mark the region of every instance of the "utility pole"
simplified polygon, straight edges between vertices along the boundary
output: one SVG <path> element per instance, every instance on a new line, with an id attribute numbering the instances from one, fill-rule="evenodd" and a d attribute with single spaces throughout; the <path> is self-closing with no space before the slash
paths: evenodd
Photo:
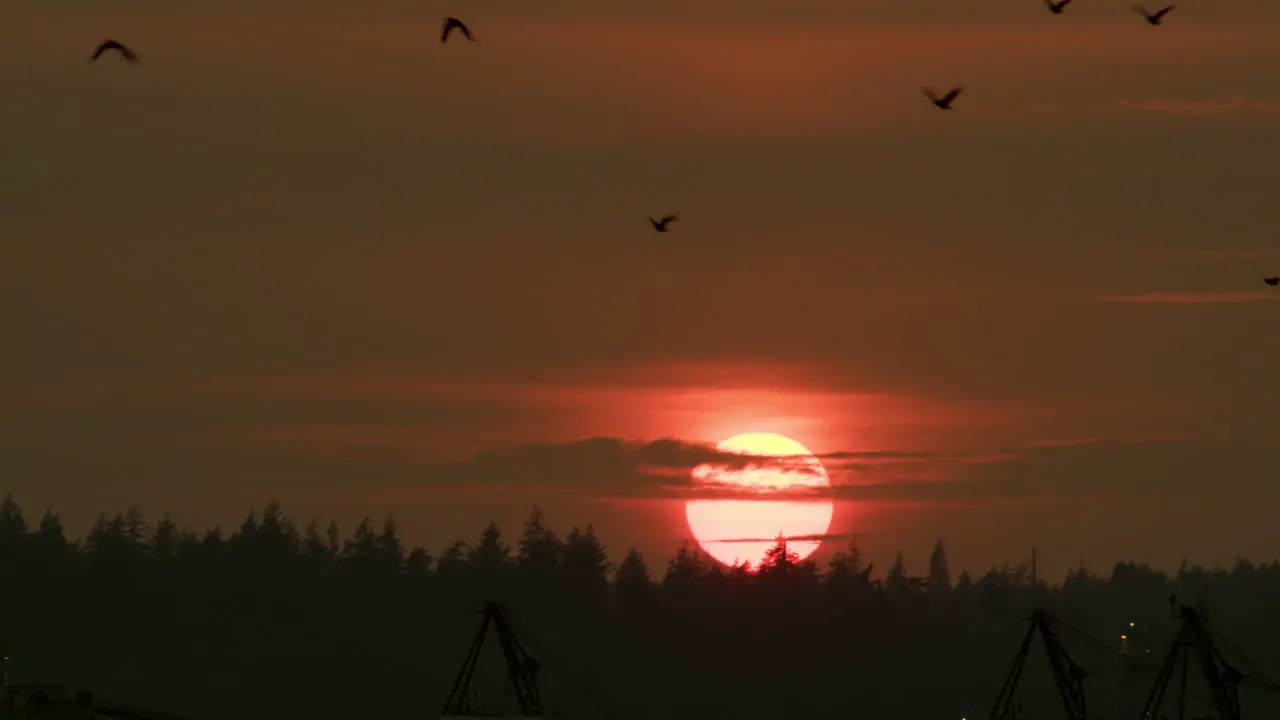
<path id="1" fill-rule="evenodd" d="M 1033 609 L 1038 608 L 1038 585 L 1037 562 L 1037 551 L 1033 545 L 1031 559 L 1031 580 L 1032 588 L 1031 593 Z"/>
<path id="2" fill-rule="evenodd" d="M 7 672 L 7 665 L 8 657 L 4 648 L 0 646 L 0 720 L 10 720 L 13 714 L 13 702 L 9 690 L 9 680 Z"/>
<path id="3" fill-rule="evenodd" d="M 1178 714 L 1178 720 L 1185 720 L 1186 715 L 1188 672 L 1191 652 L 1185 652 L 1183 655 L 1182 669 L 1180 683 Z"/>

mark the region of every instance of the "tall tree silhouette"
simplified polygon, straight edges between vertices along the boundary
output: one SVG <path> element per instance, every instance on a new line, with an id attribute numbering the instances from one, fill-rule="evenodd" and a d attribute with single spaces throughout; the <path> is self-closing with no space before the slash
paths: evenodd
<path id="1" fill-rule="evenodd" d="M 633 603 L 642 603 L 650 600 L 657 589 L 651 577 L 642 554 L 635 549 L 631 549 L 618 566 L 615 575 L 614 585 L 617 594 L 624 602 Z"/>
<path id="2" fill-rule="evenodd" d="M 856 540 L 850 540 L 846 549 L 836 552 L 829 561 L 825 587 L 828 594 L 837 603 L 849 602 L 856 596 L 870 589 L 869 575 L 871 568 L 864 568 L 860 550 Z"/>
<path id="3" fill-rule="evenodd" d="M 974 601 L 975 596 L 974 583 L 970 574 L 966 571 L 962 571 L 960 575 L 957 579 L 953 589 L 951 598 L 954 604 L 965 610 L 970 609 Z"/>
<path id="4" fill-rule="evenodd" d="M 889 593 L 900 594 L 906 591 L 908 587 L 904 558 L 901 552 L 898 552 L 885 577 L 885 588 Z"/>
<path id="5" fill-rule="evenodd" d="M 365 517 L 356 526 L 352 538 L 346 541 L 340 556 L 341 563 L 347 572 L 364 582 L 375 583 L 390 590 L 388 579 L 398 574 L 403 562 L 403 548 L 399 540 L 394 520 L 390 518 L 385 519 L 381 531 L 376 530 L 371 518 Z"/>
<path id="6" fill-rule="evenodd" d="M 503 542 L 501 531 L 495 522 L 490 522 L 481 534 L 476 544 L 470 548 L 466 556 L 467 570 L 476 589 L 485 594 L 504 594 L 504 587 L 511 564 L 510 552 L 512 548 Z"/>
<path id="7" fill-rule="evenodd" d="M 170 513 L 166 512 L 153 528 L 150 543 L 150 551 L 151 557 L 160 562 L 165 563 L 176 560 L 182 540 L 182 531 L 173 520 Z"/>
<path id="8" fill-rule="evenodd" d="M 757 570 L 757 575 L 764 591 L 776 601 L 795 603 L 798 597 L 818 588 L 818 573 L 816 565 L 811 560 L 801 561 L 798 554 L 788 546 L 786 538 L 780 535 L 775 544 L 765 554 Z"/>
<path id="9" fill-rule="evenodd" d="M 467 575 L 467 568 L 468 544 L 463 540 L 457 539 L 445 548 L 437 562 L 436 573 L 442 580 L 447 581 L 455 587 L 459 586 Z"/>
<path id="10" fill-rule="evenodd" d="M 375 543 L 379 567 L 386 573 L 392 575 L 399 573 L 404 565 L 406 552 L 405 547 L 399 536 L 398 527 L 394 517 L 389 516 L 384 519 Z"/>
<path id="11" fill-rule="evenodd" d="M 418 547 L 413 547 L 405 557 L 404 564 L 404 571 L 407 578 L 419 588 L 423 587 L 429 582 L 431 575 L 432 556 L 425 549 Z"/>
<path id="12" fill-rule="evenodd" d="M 588 524 L 585 531 L 581 531 L 575 525 L 566 537 L 564 552 L 564 571 L 572 589 L 579 593 L 596 594 L 604 592 L 607 588 L 608 576 L 612 569 L 612 564 L 603 545 L 599 541 L 592 526 Z"/>
<path id="13" fill-rule="evenodd" d="M 28 532 L 28 526 L 23 512 L 11 495 L 7 494 L 0 503 L 0 554 L 7 558 L 15 558 L 21 550 Z"/>
<path id="14" fill-rule="evenodd" d="M 518 545 L 517 565 L 519 569 L 521 582 L 527 587 L 555 590 L 548 586 L 548 582 L 559 578 L 564 552 L 564 544 L 551 529 L 545 525 L 543 512 L 540 507 L 534 506 L 525 524 Z"/>
<path id="15" fill-rule="evenodd" d="M 707 564 L 704 560 L 700 551 L 696 545 L 687 540 L 679 546 L 674 557 L 669 561 L 667 569 L 662 581 L 662 586 L 666 594 L 674 599 L 688 599 L 694 595 L 699 583 L 707 570 Z"/>
<path id="16" fill-rule="evenodd" d="M 102 514 L 86 536 L 86 553 L 89 567 L 99 573 L 100 577 L 122 584 L 130 584 L 136 582 L 143 563 L 149 554 L 146 533 L 146 524 L 138 508 L 131 508 L 125 513 L 117 513 L 109 519 Z"/>
<path id="17" fill-rule="evenodd" d="M 949 596 L 952 590 L 951 573 L 946 549 L 942 540 L 938 538 L 931 552 L 929 562 L 928 588 L 932 594 L 943 597 Z"/>
<path id="18" fill-rule="evenodd" d="M 799 555 L 788 547 L 785 537 L 779 535 L 775 543 L 765 554 L 758 569 L 759 574 L 766 577 L 775 576 L 784 576 L 794 571 L 800 562 Z"/>
<path id="19" fill-rule="evenodd" d="M 33 566 L 47 572 L 60 576 L 75 570 L 76 558 L 74 554 L 75 548 L 66 538 L 63 526 L 58 514 L 49 509 L 45 513 L 34 533 L 25 539 L 27 544 L 26 550 L 30 553 L 34 561 Z"/>
<path id="20" fill-rule="evenodd" d="M 273 499 L 263 509 L 257 531 L 251 539 L 251 549 L 269 566 L 281 567 L 291 562 L 297 556 L 299 540 L 295 526 L 291 518 L 285 515 L 279 502 Z"/>
<path id="21" fill-rule="evenodd" d="M 320 532 L 319 519 L 313 519 L 304 530 L 300 545 L 304 568 L 308 575 L 317 580 L 329 576 L 338 559 L 339 549 L 334 547 L 326 536 Z"/>

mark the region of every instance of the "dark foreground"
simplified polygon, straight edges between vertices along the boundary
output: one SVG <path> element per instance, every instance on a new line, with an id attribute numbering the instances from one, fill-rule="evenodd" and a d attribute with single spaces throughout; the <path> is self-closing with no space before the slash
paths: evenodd
<path id="1" fill-rule="evenodd" d="M 54 514 L 27 521 L 10 500 L 0 507 L 0 632 L 13 682 L 52 681 L 105 698 L 200 720 L 220 718 L 437 718 L 480 621 L 484 598 L 506 600 L 518 638 L 543 665 L 540 684 L 546 706 L 567 717 L 702 718 L 892 717 L 905 719 L 987 717 L 1023 638 L 1032 604 L 1051 609 L 1062 644 L 1075 662 L 1094 673 L 1084 684 L 1089 715 L 1136 719 L 1179 623 L 1170 617 L 1170 594 L 1203 610 L 1222 636 L 1223 655 L 1248 676 L 1240 690 L 1245 718 L 1280 718 L 1277 689 L 1265 674 L 1280 675 L 1280 566 L 1240 563 L 1229 571 L 1184 569 L 1172 578 L 1132 564 L 1118 564 L 1107 578 L 1076 572 L 1054 587 L 1032 585 L 1027 567 L 995 569 L 978 578 L 951 577 L 941 543 L 924 578 L 862 566 L 853 547 L 825 568 L 797 562 L 781 548 L 758 573 L 714 567 L 686 548 L 652 570 L 635 553 L 613 569 L 589 529 L 560 538 L 533 520 L 509 548 L 492 526 L 475 544 L 452 546 L 437 557 L 401 546 L 393 524 L 360 526 L 349 538 L 316 526 L 298 532 L 274 504 L 233 533 L 190 534 L 165 520 L 150 526 L 136 513 L 104 519 L 82 543 L 68 543 Z M 1035 640 L 1018 694 L 1027 712 L 1065 719 L 1040 639 Z M 1193 660 L 1188 672 L 1189 711 L 1206 712 L 1211 692 Z M 495 642 L 475 677 L 478 688 L 501 687 Z M 1163 712 L 1177 718 L 1178 678 L 1172 684 Z"/>

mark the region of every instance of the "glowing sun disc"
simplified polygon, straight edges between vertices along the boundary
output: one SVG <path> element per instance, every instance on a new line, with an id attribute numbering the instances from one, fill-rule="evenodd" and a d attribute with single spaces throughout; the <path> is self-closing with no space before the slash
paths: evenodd
<path id="1" fill-rule="evenodd" d="M 694 499 L 686 501 L 685 512 L 690 530 L 704 552 L 724 564 L 732 565 L 747 561 L 756 568 L 775 541 L 742 542 L 751 539 L 773 538 L 780 534 L 787 537 L 824 535 L 829 531 L 834 512 L 834 504 L 830 500 L 808 501 Z M 830 481 L 821 463 L 808 448 L 793 439 L 773 433 L 746 433 L 727 438 L 716 447 L 722 451 L 773 457 L 792 456 L 805 467 L 799 472 L 778 468 L 746 468 L 735 470 L 716 470 L 701 465 L 693 471 L 693 481 L 701 483 L 713 481 L 763 489 L 793 486 L 829 486 Z M 820 540 L 788 541 L 788 548 L 804 560 L 821 546 Z"/>

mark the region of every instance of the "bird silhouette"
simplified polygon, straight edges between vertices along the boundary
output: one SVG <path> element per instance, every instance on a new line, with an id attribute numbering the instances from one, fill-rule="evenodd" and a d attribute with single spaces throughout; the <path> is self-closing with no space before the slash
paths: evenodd
<path id="1" fill-rule="evenodd" d="M 137 62 L 138 58 L 134 52 L 118 41 L 107 39 L 99 45 L 94 53 L 89 60 L 95 61 L 106 52 L 112 50 L 118 51 L 125 60 L 131 63 Z"/>
<path id="2" fill-rule="evenodd" d="M 1072 0 L 1059 0 L 1056 2 L 1053 0 L 1044 0 L 1046 5 L 1051 12 L 1055 14 L 1062 14 L 1066 6 L 1072 2 Z"/>
<path id="3" fill-rule="evenodd" d="M 964 90 L 960 87 L 956 87 L 944 96 L 940 97 L 931 89 L 927 88 L 922 88 L 923 95 L 930 100 L 933 104 L 941 109 L 946 110 L 952 109 L 952 103 Z"/>
<path id="4" fill-rule="evenodd" d="M 1280 277 L 1274 276 L 1270 276 L 1262 278 L 1264 283 L 1270 286 L 1275 286 L 1280 285 Z"/>
<path id="5" fill-rule="evenodd" d="M 672 214 L 664 216 L 660 219 L 655 219 L 651 216 L 648 218 L 655 230 L 657 232 L 661 233 L 668 232 L 668 224 L 679 219 L 678 214 Z"/>
<path id="6" fill-rule="evenodd" d="M 1155 26 L 1159 25 L 1166 14 L 1167 14 L 1177 6 L 1175 5 L 1169 5 L 1153 13 L 1149 12 L 1141 5 L 1136 4 L 1132 6 L 1136 12 L 1142 15 L 1150 25 Z"/>
<path id="7" fill-rule="evenodd" d="M 442 43 L 447 42 L 451 32 L 456 28 L 469 40 L 474 42 L 474 39 L 467 25 L 457 18 L 451 17 L 446 17 L 443 23 L 441 38 Z"/>

